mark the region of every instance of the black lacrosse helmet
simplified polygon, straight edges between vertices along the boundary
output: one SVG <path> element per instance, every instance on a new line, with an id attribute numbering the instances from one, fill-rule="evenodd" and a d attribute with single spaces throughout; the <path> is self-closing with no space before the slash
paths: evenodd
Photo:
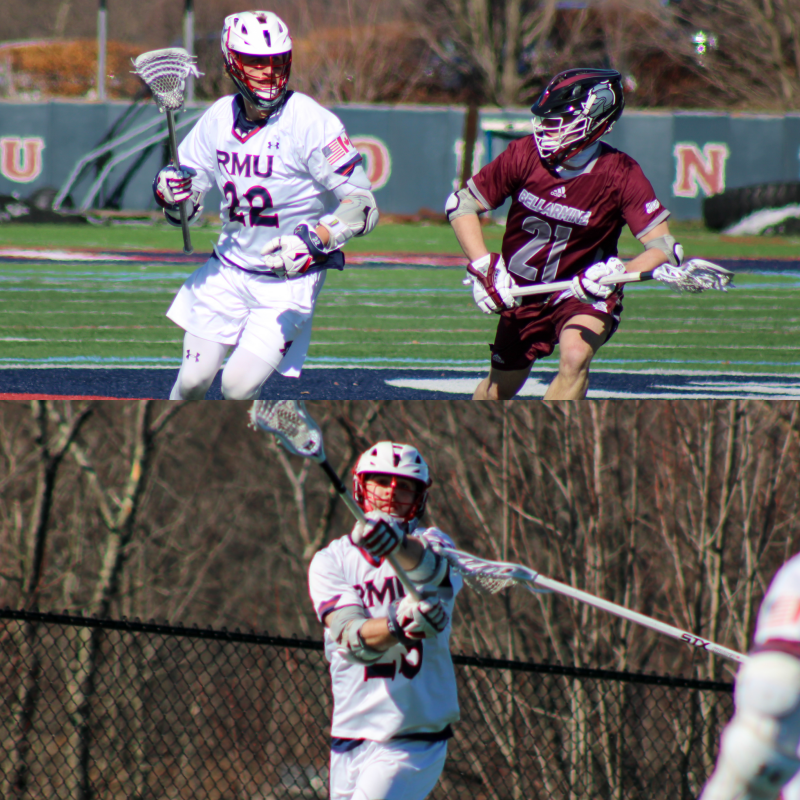
<path id="1" fill-rule="evenodd" d="M 615 70 L 588 68 L 573 68 L 560 73 L 551 80 L 541 95 L 531 108 L 533 116 L 533 135 L 542 160 L 552 169 L 578 153 L 610 131 L 614 123 L 621 116 L 624 106 L 622 76 Z"/>

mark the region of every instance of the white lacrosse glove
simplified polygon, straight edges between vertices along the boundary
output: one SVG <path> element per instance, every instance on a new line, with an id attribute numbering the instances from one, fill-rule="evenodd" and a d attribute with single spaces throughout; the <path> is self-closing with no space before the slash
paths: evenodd
<path id="1" fill-rule="evenodd" d="M 490 253 L 470 263 L 467 267 L 467 277 L 463 280 L 464 285 L 472 284 L 474 301 L 484 313 L 500 313 L 503 309 L 515 307 L 520 302 L 511 294 L 511 290 L 517 287 L 500 254 Z"/>
<path id="2" fill-rule="evenodd" d="M 615 285 L 605 285 L 598 282 L 601 278 L 627 272 L 624 265 L 617 257 L 611 257 L 607 261 L 592 265 L 581 274 L 573 277 L 571 288 L 574 296 L 588 305 L 607 298 L 614 292 Z"/>
<path id="3" fill-rule="evenodd" d="M 416 602 L 409 595 L 391 604 L 389 608 L 388 624 L 390 633 L 402 644 L 410 644 L 428 638 L 433 638 L 444 631 L 449 621 L 449 617 L 440 599 L 436 597 L 424 598 Z"/>
<path id="4" fill-rule="evenodd" d="M 325 259 L 329 253 L 323 244 L 312 223 L 302 222 L 296 227 L 293 235 L 276 237 L 269 241 L 261 251 L 266 268 L 274 272 L 278 277 L 289 278 L 304 274 L 314 263 L 316 259 Z"/>
<path id="5" fill-rule="evenodd" d="M 177 168 L 171 163 L 164 167 L 157 173 L 153 186 L 154 195 L 156 200 L 162 208 L 174 210 L 178 205 L 192 197 L 192 178 L 197 174 L 194 169 L 186 167 Z"/>
<path id="6" fill-rule="evenodd" d="M 366 521 L 356 523 L 349 535 L 352 544 L 366 551 L 372 557 L 378 559 L 383 558 L 396 551 L 403 543 L 405 535 L 391 516 L 384 512 L 375 510 L 366 513 Z"/>

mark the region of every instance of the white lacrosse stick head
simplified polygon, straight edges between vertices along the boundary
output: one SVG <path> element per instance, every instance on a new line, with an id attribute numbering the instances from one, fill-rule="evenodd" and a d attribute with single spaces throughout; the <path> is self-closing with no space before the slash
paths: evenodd
<path id="1" fill-rule="evenodd" d="M 307 411 L 303 402 L 294 400 L 264 401 L 256 400 L 250 410 L 250 426 L 274 434 L 282 445 L 292 454 L 322 462 L 325 458 L 322 433 L 320 428 Z"/>
<path id="2" fill-rule="evenodd" d="M 508 587 L 515 586 L 523 587 L 535 593 L 548 593 L 549 590 L 537 588 L 535 584 L 539 574 L 532 570 L 519 564 L 489 561 L 465 552 L 434 544 L 433 549 L 447 560 L 454 572 L 462 576 L 463 580 L 470 588 L 483 593 L 494 594 Z"/>
<path id="3" fill-rule="evenodd" d="M 710 289 L 722 291 L 727 291 L 728 287 L 734 288 L 732 282 L 733 272 L 723 267 L 703 259 L 695 258 L 685 262 L 680 266 L 674 266 L 667 264 L 661 265 L 653 270 L 653 277 L 678 292 L 699 293 Z"/>
<path id="4" fill-rule="evenodd" d="M 177 111 L 183 107 L 185 95 L 186 81 L 189 76 L 200 77 L 202 73 L 199 73 L 195 64 L 196 58 L 182 48 L 168 48 L 146 52 L 133 61 L 134 71 L 149 87 L 160 111 L 168 110 Z"/>

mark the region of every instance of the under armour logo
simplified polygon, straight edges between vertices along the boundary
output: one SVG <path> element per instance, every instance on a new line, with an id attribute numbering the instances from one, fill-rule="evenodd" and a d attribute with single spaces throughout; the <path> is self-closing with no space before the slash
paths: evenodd
<path id="1" fill-rule="evenodd" d="M 550 192 L 551 196 L 563 198 L 566 194 L 565 187 L 561 186 L 556 188 Z"/>
<path id="2" fill-rule="evenodd" d="M 293 342 L 293 340 L 285 343 L 285 344 L 279 351 L 283 357 L 284 354 L 285 355 L 288 350 L 291 346 Z"/>
<path id="3" fill-rule="evenodd" d="M 274 147 L 277 151 L 279 148 L 279 141 L 277 142 L 268 141 L 266 147 L 267 145 L 267 149 L 271 149 Z"/>
<path id="4" fill-rule="evenodd" d="M 200 353 L 198 352 L 192 355 L 191 350 L 187 349 L 186 354 L 186 360 L 190 360 L 192 356 L 193 355 L 194 355 L 195 364 L 196 363 L 198 363 L 200 358 Z"/>

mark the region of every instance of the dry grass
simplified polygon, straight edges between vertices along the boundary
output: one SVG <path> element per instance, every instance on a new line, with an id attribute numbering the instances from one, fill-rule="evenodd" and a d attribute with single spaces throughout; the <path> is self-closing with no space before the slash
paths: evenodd
<path id="1" fill-rule="evenodd" d="M 64 41 L 52 41 L 21 45 L 6 49 L 0 53 L 0 62 L 5 61 L 7 75 L 10 67 L 10 84 L 7 95 L 13 98 L 16 94 L 23 93 L 34 98 L 67 97 L 82 97 L 96 87 L 97 61 L 97 41 L 90 39 L 76 39 Z M 129 98 L 134 96 L 142 86 L 138 78 L 131 73 L 131 60 L 142 51 L 141 46 L 111 40 L 107 45 L 106 63 L 107 73 L 106 93 L 112 98 Z"/>

